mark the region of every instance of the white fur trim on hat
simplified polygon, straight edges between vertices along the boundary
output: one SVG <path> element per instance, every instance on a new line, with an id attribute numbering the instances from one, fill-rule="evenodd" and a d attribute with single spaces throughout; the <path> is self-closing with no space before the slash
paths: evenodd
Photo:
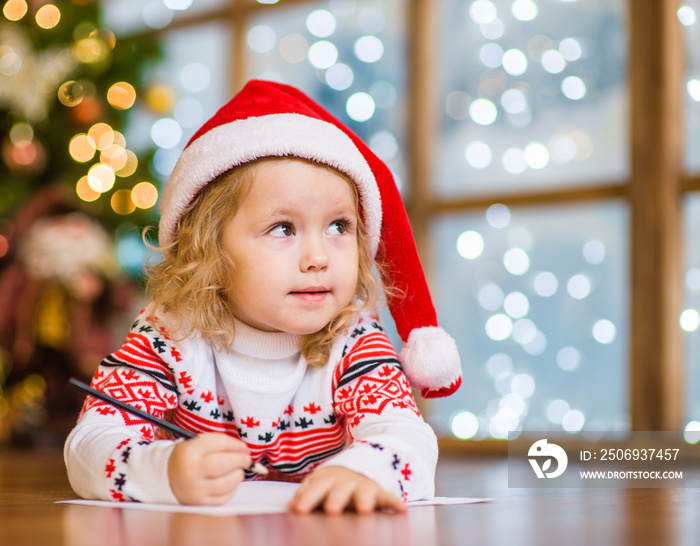
<path id="1" fill-rule="evenodd" d="M 369 237 L 372 256 L 376 255 L 379 242 L 382 219 L 381 197 L 373 174 L 365 158 L 346 134 L 336 126 L 325 121 L 299 114 L 281 113 L 248 118 L 223 124 L 213 128 L 192 142 L 182 153 L 164 189 L 160 205 L 161 215 L 159 234 L 160 245 L 164 247 L 171 243 L 182 215 L 203 188 L 221 174 L 236 166 L 264 157 L 299 157 L 331 166 L 346 174 L 355 182 L 363 208 L 363 216 Z"/>
<path id="2" fill-rule="evenodd" d="M 444 396 L 453 392 L 458 388 L 461 382 L 461 367 L 459 354 L 455 340 L 439 327 L 429 326 L 413 329 L 411 332 L 399 356 L 399 360 L 412 386 L 421 390 L 424 396 L 431 391 L 437 392 L 442 391 L 438 396 Z"/>

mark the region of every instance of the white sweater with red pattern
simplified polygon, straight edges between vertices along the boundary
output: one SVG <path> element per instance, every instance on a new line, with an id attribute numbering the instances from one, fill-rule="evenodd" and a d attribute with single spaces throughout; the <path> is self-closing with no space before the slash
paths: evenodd
<path id="1" fill-rule="evenodd" d="M 350 329 L 350 334 L 335 342 L 327 366 L 311 368 L 299 353 L 299 337 L 291 334 L 262 332 L 237 321 L 232 351 L 216 351 L 209 342 L 196 335 L 180 342 L 170 339 L 167 316 L 147 308 L 138 316 L 121 348 L 101 362 L 91 384 L 112 396 L 161 418 L 168 412 L 174 423 L 195 433 L 224 432 L 245 441 L 254 459 L 270 469 L 269 479 L 298 481 L 320 465 L 340 465 L 369 477 L 385 489 L 409 501 L 434 495 L 434 475 L 437 458 L 437 440 L 431 428 L 423 421 L 389 339 L 375 316 L 361 315 Z M 177 503 L 168 483 L 167 467 L 174 441 L 157 439 L 153 425 L 92 397 L 87 398 L 78 423 L 66 441 L 64 455 L 71 485 L 81 497 L 125 501 Z M 247 474 L 247 479 L 259 479 L 257 475 Z"/>

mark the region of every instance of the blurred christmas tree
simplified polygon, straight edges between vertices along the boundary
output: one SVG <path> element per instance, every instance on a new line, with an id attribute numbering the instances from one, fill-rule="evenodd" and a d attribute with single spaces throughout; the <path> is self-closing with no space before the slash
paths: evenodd
<path id="1" fill-rule="evenodd" d="M 0 442 L 10 436 L 18 443 L 41 443 L 41 430 L 53 433 L 60 441 L 77 416 L 81 400 L 71 399 L 65 387 L 68 376 L 90 377 L 99 360 L 111 349 L 110 321 L 127 309 L 132 296 L 117 263 L 112 236 L 126 229 L 154 222 L 158 191 L 148 168 L 155 150 L 131 151 L 123 134 L 130 113 L 143 96 L 149 96 L 144 74 L 161 56 L 159 43 L 152 37 L 117 38 L 100 20 L 100 6 L 96 0 L 47 1 L 43 0 L 7 0 L 0 18 Z M 145 108 L 163 107 L 150 95 Z M 133 273 L 138 274 L 141 263 L 137 263 Z"/>
<path id="2" fill-rule="evenodd" d="M 116 228 L 128 214 L 130 223 L 143 225 L 153 218 L 157 192 L 148 168 L 153 151 L 142 152 L 138 158 L 130 149 L 122 133 L 130 110 L 147 84 L 142 77 L 146 69 L 160 58 L 160 46 L 154 38 L 116 39 L 114 34 L 100 22 L 99 3 L 93 0 L 76 0 L 48 3 L 44 0 L 9 0 L 5 4 L 0 22 L 0 218 L 8 218 L 14 209 L 44 187 L 57 184 L 70 187 L 88 213 L 98 216 L 109 227 Z"/>

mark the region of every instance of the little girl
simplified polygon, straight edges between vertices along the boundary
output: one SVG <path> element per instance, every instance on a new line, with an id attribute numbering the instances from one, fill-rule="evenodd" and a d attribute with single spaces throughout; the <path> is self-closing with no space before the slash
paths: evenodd
<path id="1" fill-rule="evenodd" d="M 241 480 L 261 478 L 248 470 L 255 461 L 269 469 L 268 479 L 302 482 L 289 508 L 303 514 L 320 507 L 330 514 L 352 509 L 364 514 L 383 507 L 403 512 L 403 501 L 433 496 L 437 446 L 435 435 L 419 414 L 410 387 L 415 387 L 427 398 L 454 393 L 462 379 L 455 341 L 439 328 L 401 200 L 389 169 L 359 138 L 308 97 L 290 86 L 253 80 L 195 134 L 180 157 L 162 196 L 159 237 L 164 259 L 148 271 L 152 303 L 137 317 L 122 347 L 102 361 L 91 382 L 95 388 L 198 434 L 194 439 L 172 441 L 146 422 L 89 396 L 65 447 L 65 459 L 72 487 L 82 497 L 130 501 L 220 505 L 232 497 Z M 379 322 L 375 309 L 381 290 L 372 272 L 376 269 L 385 283 L 389 308 L 405 345 L 398 358 Z"/>

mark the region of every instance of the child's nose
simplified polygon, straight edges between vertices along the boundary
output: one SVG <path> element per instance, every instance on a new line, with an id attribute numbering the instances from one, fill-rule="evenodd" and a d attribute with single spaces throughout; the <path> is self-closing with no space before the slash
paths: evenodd
<path id="1" fill-rule="evenodd" d="M 328 264 L 328 254 L 322 237 L 315 236 L 306 238 L 303 244 L 300 267 L 304 271 L 322 270 L 327 268 Z"/>

